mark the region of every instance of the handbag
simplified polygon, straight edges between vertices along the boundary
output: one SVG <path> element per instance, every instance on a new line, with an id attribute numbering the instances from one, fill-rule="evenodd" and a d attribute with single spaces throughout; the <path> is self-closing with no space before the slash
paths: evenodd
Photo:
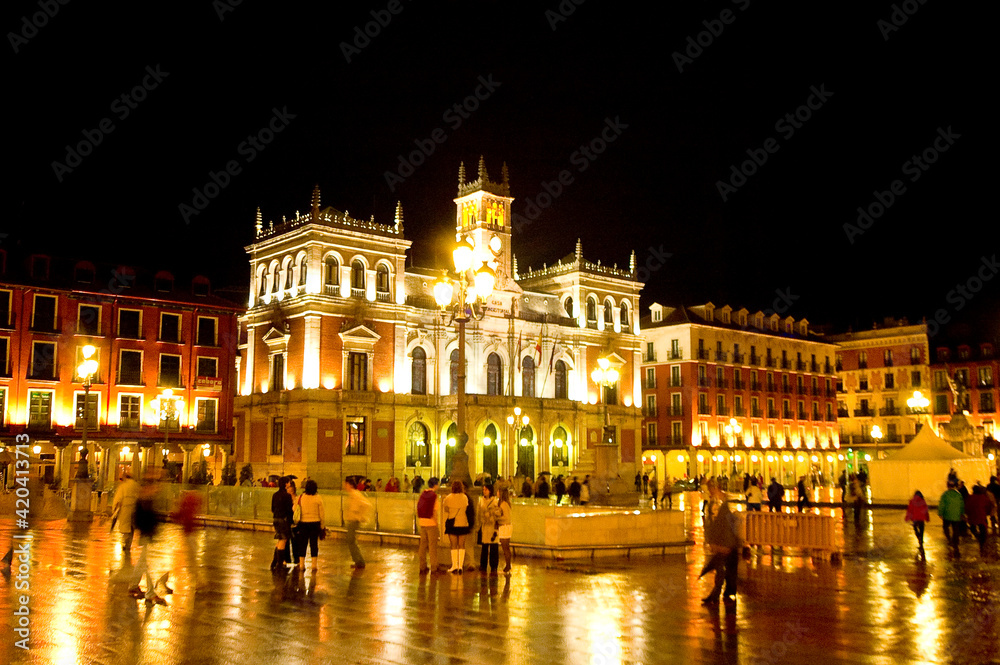
<path id="1" fill-rule="evenodd" d="M 302 514 L 301 503 L 301 498 L 296 500 L 293 511 L 292 521 L 297 524 L 301 521 Z"/>
<path id="2" fill-rule="evenodd" d="M 319 530 L 318 537 L 319 540 L 325 540 L 327 536 L 328 532 L 327 528 L 325 527 L 324 527 Z"/>
<path id="3" fill-rule="evenodd" d="M 480 528 L 477 532 L 477 538 L 476 542 L 481 545 L 483 544 L 482 535 L 482 529 Z"/>

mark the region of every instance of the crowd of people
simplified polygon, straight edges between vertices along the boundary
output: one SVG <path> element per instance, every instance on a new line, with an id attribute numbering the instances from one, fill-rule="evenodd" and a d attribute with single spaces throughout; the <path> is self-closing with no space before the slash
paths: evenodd
<path id="1" fill-rule="evenodd" d="M 995 475 L 990 477 L 988 485 L 984 486 L 980 481 L 976 481 L 971 492 L 952 468 L 947 476 L 947 488 L 939 499 L 937 513 L 941 520 L 946 541 L 953 557 L 960 557 L 959 543 L 962 538 L 974 537 L 979 545 L 981 557 L 985 558 L 987 554 L 986 539 L 991 527 L 994 535 L 1000 535 L 1000 521 L 997 516 L 1000 503 L 1000 483 Z M 905 520 L 911 522 L 917 539 L 919 557 L 925 558 L 923 540 L 925 525 L 931 519 L 925 497 L 917 490 L 908 505 Z"/>

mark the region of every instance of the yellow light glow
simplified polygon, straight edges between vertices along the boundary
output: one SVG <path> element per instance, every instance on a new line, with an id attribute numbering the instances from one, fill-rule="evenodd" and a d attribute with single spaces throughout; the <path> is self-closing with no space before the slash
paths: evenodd
<path id="1" fill-rule="evenodd" d="M 492 439 L 489 437 L 484 437 L 483 440 L 483 444 L 484 446 L 488 446 L 492 445 Z"/>
<path id="2" fill-rule="evenodd" d="M 623 402 L 625 407 L 631 407 L 632 405 L 632 401 L 631 396 L 625 396 Z"/>
<path id="3" fill-rule="evenodd" d="M 555 443 L 555 447 L 561 449 L 563 446 L 563 441 L 559 440 L 556 440 Z"/>
<path id="4" fill-rule="evenodd" d="M 507 417 L 507 424 L 513 426 L 514 420 L 514 416 L 511 415 Z"/>
<path id="5" fill-rule="evenodd" d="M 522 425 L 528 425 L 529 421 L 529 416 L 525 414 L 526 415 L 523 415 L 521 419 Z"/>
<path id="6" fill-rule="evenodd" d="M 871 461 L 871 457 L 870 454 L 866 454 L 865 456 L 865 460 L 867 461 Z"/>
<path id="7" fill-rule="evenodd" d="M 89 359 L 93 356 L 96 351 L 95 347 L 92 345 L 85 345 L 82 349 L 82 354 L 85 359 Z"/>
<path id="8" fill-rule="evenodd" d="M 703 455 L 699 454 L 697 456 L 697 461 L 699 462 L 703 462 L 704 460 L 704 459 Z"/>
<path id="9" fill-rule="evenodd" d="M 838 457 L 838 461 L 843 461 L 844 459 L 844 455 L 842 454 L 838 454 L 837 459 Z"/>
<path id="10" fill-rule="evenodd" d="M 40 445 L 36 445 L 33 447 L 33 451 L 36 455 L 40 453 L 41 451 L 41 447 Z"/>
<path id="11" fill-rule="evenodd" d="M 988 456 L 988 458 L 991 462 L 992 461 L 995 459 L 995 455 L 992 453 L 991 452 Z"/>
<path id="12" fill-rule="evenodd" d="M 527 447 L 529 444 L 528 440 L 525 438 L 521 438 L 519 444 L 523 447 Z"/>
<path id="13" fill-rule="evenodd" d="M 126 456 L 130 454 L 131 450 L 129 446 L 124 446 L 121 451 L 123 455 L 127 455 Z"/>
<path id="14" fill-rule="evenodd" d="M 772 455 L 768 455 L 767 458 L 766 458 L 769 463 L 774 461 L 774 456 Z"/>
<path id="15" fill-rule="evenodd" d="M 742 458 L 741 457 L 738 453 L 734 457 L 734 461 L 736 462 L 740 462 Z"/>
<path id="16" fill-rule="evenodd" d="M 204 457 L 208 457 L 212 454 L 210 448 L 207 447 L 203 449 L 203 455 Z"/>
<path id="17" fill-rule="evenodd" d="M 441 308 L 445 307 L 451 303 L 453 295 L 453 287 L 450 281 L 443 277 L 435 283 L 433 291 L 435 301 Z"/>
<path id="18" fill-rule="evenodd" d="M 818 456 L 814 455 L 812 456 L 811 457 L 811 461 L 814 463 L 818 462 L 819 460 Z"/>
<path id="19" fill-rule="evenodd" d="M 378 387 L 379 385 L 379 390 L 383 393 L 387 393 L 391 391 L 392 387 L 391 383 L 388 379 L 384 379 L 379 382 Z"/>
<path id="20" fill-rule="evenodd" d="M 324 388 L 329 389 L 334 389 L 336 386 L 336 380 L 332 377 L 328 377 L 324 379 L 323 384 Z"/>
<path id="21" fill-rule="evenodd" d="M 683 463 L 684 461 L 684 456 L 682 455 L 678 455 L 677 458 L 677 462 L 679 463 Z"/>
<path id="22" fill-rule="evenodd" d="M 514 411 L 514 415 L 516 416 L 520 416 L 522 411 L 520 407 L 519 406 L 515 406 Z"/>
<path id="23" fill-rule="evenodd" d="M 598 361 L 599 368 L 606 371 L 610 365 L 610 361 L 606 358 L 601 357 Z"/>
<path id="24" fill-rule="evenodd" d="M 447 445 L 453 448 L 456 444 L 456 440 L 453 436 L 447 440 Z"/>
<path id="25" fill-rule="evenodd" d="M 597 396 L 591 393 L 590 398 L 590 404 L 592 405 L 596 405 L 597 401 Z"/>
<path id="26" fill-rule="evenodd" d="M 832 455 L 828 455 L 827 457 L 827 461 L 832 463 L 834 460 L 833 456 Z"/>
<path id="27" fill-rule="evenodd" d="M 752 455 L 751 456 L 751 461 L 753 462 L 757 462 L 758 460 L 758 458 L 756 454 Z"/>
<path id="28" fill-rule="evenodd" d="M 470 238 L 464 238 L 456 244 L 453 250 L 453 260 L 456 271 L 460 273 L 466 272 L 471 266 L 475 248 Z"/>
<path id="29" fill-rule="evenodd" d="M 798 463 L 799 462 L 803 462 L 804 461 L 804 457 L 801 455 L 800 454 L 797 458 Z"/>

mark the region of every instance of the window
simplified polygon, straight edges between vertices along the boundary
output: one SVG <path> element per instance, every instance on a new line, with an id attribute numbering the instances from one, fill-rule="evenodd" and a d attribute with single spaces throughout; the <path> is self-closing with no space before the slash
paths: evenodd
<path id="1" fill-rule="evenodd" d="M 863 369 L 867 367 L 867 355 L 866 351 L 859 351 L 858 356 L 859 368 Z"/>
<path id="2" fill-rule="evenodd" d="M 351 286 L 352 290 L 359 290 L 363 292 L 365 288 L 365 267 L 362 261 L 356 260 L 352 263 L 351 278 Z"/>
<path id="3" fill-rule="evenodd" d="M 271 432 L 271 437 L 269 455 L 282 455 L 283 451 L 283 419 L 279 417 L 275 417 L 272 421 Z"/>
<path id="4" fill-rule="evenodd" d="M 605 327 L 609 327 L 613 326 L 613 310 L 614 306 L 612 301 L 606 300 L 604 304 L 604 319 Z"/>
<path id="5" fill-rule="evenodd" d="M 671 435 L 672 439 L 671 443 L 676 446 L 683 445 L 683 422 L 671 422 Z"/>
<path id="6" fill-rule="evenodd" d="M 449 394 L 457 394 L 458 381 L 459 349 L 454 349 L 450 355 L 449 384 Z"/>
<path id="7" fill-rule="evenodd" d="M 162 313 L 161 318 L 160 335 L 159 339 L 161 342 L 176 343 L 180 343 L 180 335 L 181 315 L 175 314 Z"/>
<path id="8" fill-rule="evenodd" d="M 555 398 L 560 399 L 567 399 L 567 368 L 565 363 L 561 360 L 555 362 L 555 377 L 554 375 Z"/>
<path id="9" fill-rule="evenodd" d="M 12 324 L 10 318 L 11 312 L 11 292 L 9 291 L 0 290 L 0 327 L 8 327 Z"/>
<path id="10" fill-rule="evenodd" d="M 417 395 L 424 395 L 427 393 L 426 388 L 426 353 L 422 347 L 418 346 L 414 348 L 412 356 L 411 381 L 411 393 Z"/>
<path id="11" fill-rule="evenodd" d="M 51 429 L 51 416 L 52 392 L 31 391 L 29 394 L 29 421 L 28 425 L 29 429 L 40 429 L 44 430 Z"/>
<path id="12" fill-rule="evenodd" d="M 429 441 L 429 436 L 427 427 L 421 423 L 415 422 L 410 426 L 407 436 L 406 467 L 415 467 L 418 463 L 421 467 L 430 468 L 431 464 L 431 453 Z"/>
<path id="13" fill-rule="evenodd" d="M 9 361 L 9 339 L 5 337 L 0 337 L 0 376 L 10 376 L 9 372 L 10 368 Z"/>
<path id="14" fill-rule="evenodd" d="M 143 385 L 142 370 L 142 352 L 135 350 L 120 350 L 118 382 L 119 385 Z"/>
<path id="15" fill-rule="evenodd" d="M 647 417 L 657 417 L 656 394 L 651 394 L 646 396 L 646 411 L 644 415 Z"/>
<path id="16" fill-rule="evenodd" d="M 325 272 L 324 281 L 327 286 L 339 286 L 340 278 L 339 271 L 340 271 L 338 259 L 333 256 L 327 256 L 324 262 L 324 268 Z"/>
<path id="17" fill-rule="evenodd" d="M 263 297 L 267 294 L 268 271 L 266 267 L 261 271 L 260 281 L 259 296 Z"/>
<path id="18" fill-rule="evenodd" d="M 893 353 L 891 349 L 884 349 L 884 367 L 893 367 Z"/>
<path id="19" fill-rule="evenodd" d="M 205 297 L 209 295 L 209 283 L 206 279 L 196 277 L 192 284 L 192 293 L 196 296 Z"/>
<path id="20" fill-rule="evenodd" d="M 728 415 L 727 411 L 727 407 L 726 396 L 723 394 L 717 394 L 717 415 L 722 416 Z"/>
<path id="21" fill-rule="evenodd" d="M 349 389 L 357 391 L 364 391 L 368 390 L 367 381 L 367 353 L 351 352 L 348 357 Z"/>
<path id="22" fill-rule="evenodd" d="M 49 263 L 48 257 L 36 256 L 31 257 L 31 278 L 38 280 L 44 280 L 48 279 Z"/>
<path id="23" fill-rule="evenodd" d="M 84 418 L 86 418 L 86 427 L 92 431 L 97 429 L 98 425 L 98 405 L 99 395 L 92 392 L 85 396 L 83 393 L 76 394 L 75 405 L 75 427 L 81 430 L 84 426 Z M 84 400 L 86 396 L 86 414 L 85 416 Z"/>
<path id="24" fill-rule="evenodd" d="M 5 421 L 6 405 L 6 389 L 0 389 L 0 427 L 4 427 L 6 425 Z M 0 258 L 2 258 L 2 254 L 0 254 Z"/>
<path id="25" fill-rule="evenodd" d="M 168 275 L 159 275 L 154 278 L 154 289 L 159 292 L 170 292 L 173 288 L 173 278 Z"/>
<path id="26" fill-rule="evenodd" d="M 894 380 L 894 374 L 890 372 L 885 374 L 885 389 L 895 389 Z"/>
<path id="27" fill-rule="evenodd" d="M 160 361 L 158 386 L 165 388 L 181 388 L 181 356 L 177 355 L 160 354 Z"/>
<path id="28" fill-rule="evenodd" d="M 290 260 L 285 266 L 284 270 L 285 274 L 285 281 L 284 290 L 291 290 L 293 286 L 293 266 Z"/>
<path id="29" fill-rule="evenodd" d="M 140 429 L 141 425 L 141 400 L 140 396 L 134 395 L 120 395 L 119 420 L 119 430 L 135 431 Z"/>
<path id="30" fill-rule="evenodd" d="M 679 393 L 671 393 L 671 409 L 670 416 L 682 416 L 682 395 Z"/>
<path id="31" fill-rule="evenodd" d="M 218 373 L 217 367 L 218 365 L 218 359 L 213 357 L 198 357 L 197 362 L 197 376 L 199 377 L 218 378 Z"/>
<path id="32" fill-rule="evenodd" d="M 948 399 L 948 395 L 935 395 L 934 410 L 935 414 L 950 414 Z"/>
<path id="33" fill-rule="evenodd" d="M 217 400 L 213 398 L 199 398 L 196 400 L 197 406 L 197 421 L 196 430 L 199 432 L 216 432 Z"/>
<path id="34" fill-rule="evenodd" d="M 681 359 L 681 353 L 678 339 L 671 339 L 670 355 L 670 359 Z"/>
<path id="35" fill-rule="evenodd" d="M 492 395 L 496 396 L 503 395 L 503 371 L 502 362 L 499 356 L 495 353 L 491 353 L 487 359 L 487 395 Z"/>
<path id="36" fill-rule="evenodd" d="M 56 344 L 47 342 L 32 342 L 32 361 L 30 378 L 44 380 L 52 380 L 56 379 L 55 361 L 56 355 Z"/>
<path id="37" fill-rule="evenodd" d="M 911 387 L 916 388 L 921 387 L 921 373 L 918 369 L 911 372 Z"/>
<path id="38" fill-rule="evenodd" d="M 993 392 L 982 392 L 980 394 L 979 413 L 993 413 L 995 409 Z"/>
<path id="39" fill-rule="evenodd" d="M 389 294 L 390 290 L 390 276 L 388 267 L 384 264 L 379 264 L 376 269 L 376 293 Z"/>
<path id="40" fill-rule="evenodd" d="M 270 382 L 270 389 L 274 391 L 280 391 L 285 389 L 285 357 L 283 353 L 276 353 L 270 357 L 270 367 L 271 371 Z"/>
<path id="41" fill-rule="evenodd" d="M 662 319 L 662 313 L 659 309 L 651 311 L 651 317 L 653 322 L 660 322 Z"/>
<path id="42" fill-rule="evenodd" d="M 36 295 L 34 299 L 34 303 L 32 325 L 32 330 L 43 332 L 52 332 L 56 331 L 56 310 L 57 298 L 50 296 Z"/>
<path id="43" fill-rule="evenodd" d="M 529 397 L 535 397 L 535 365 L 532 356 L 527 356 L 522 359 L 522 396 Z"/>
<path id="44" fill-rule="evenodd" d="M 571 318 L 573 317 L 573 297 L 567 297 L 564 303 L 564 310 L 567 316 Z"/>
<path id="45" fill-rule="evenodd" d="M 681 376 L 681 369 L 679 365 L 675 365 L 670 367 L 671 375 L 671 387 L 680 387 L 682 383 Z"/>
<path id="46" fill-rule="evenodd" d="M 300 259 L 299 274 L 299 280 L 298 284 L 301 286 L 305 286 L 307 279 L 307 258 L 304 254 Z"/>
<path id="47" fill-rule="evenodd" d="M 363 417 L 349 417 L 347 420 L 347 428 L 346 447 L 345 454 L 350 455 L 366 455 L 366 439 L 365 435 L 366 429 L 366 419 Z"/>
<path id="48" fill-rule="evenodd" d="M 658 445 L 657 438 L 657 423 L 653 422 L 646 423 L 647 435 L 647 440 L 646 442 L 647 446 L 654 446 Z"/>
<path id="49" fill-rule="evenodd" d="M 78 311 L 78 320 L 77 333 L 87 335 L 100 335 L 100 319 L 101 309 L 99 306 L 87 305 L 80 305 Z"/>
<path id="50" fill-rule="evenodd" d="M 141 310 L 127 310 L 123 309 L 118 311 L 118 336 L 122 338 L 135 339 L 141 338 Z"/>
<path id="51" fill-rule="evenodd" d="M 650 367 L 646 369 L 646 383 L 645 387 L 648 389 L 656 389 L 656 382 L 655 367 Z"/>
<path id="52" fill-rule="evenodd" d="M 988 366 L 978 368 L 978 383 L 979 387 L 993 387 L 993 378 L 992 367 Z"/>
<path id="53" fill-rule="evenodd" d="M 197 344 L 203 346 L 216 346 L 217 319 L 211 317 L 198 317 Z"/>
<path id="54" fill-rule="evenodd" d="M 587 319 L 588 325 L 593 324 L 592 327 L 596 327 L 597 317 L 597 300 L 592 296 L 587 299 Z"/>

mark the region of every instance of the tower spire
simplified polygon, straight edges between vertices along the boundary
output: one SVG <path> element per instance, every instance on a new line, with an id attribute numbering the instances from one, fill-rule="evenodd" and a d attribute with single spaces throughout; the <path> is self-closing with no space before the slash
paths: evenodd
<path id="1" fill-rule="evenodd" d="M 634 275 L 636 271 L 636 257 L 635 250 L 633 249 L 630 256 L 630 273 Z"/>
<path id="2" fill-rule="evenodd" d="M 312 192 L 311 201 L 311 206 L 312 220 L 314 223 L 318 221 L 320 208 L 320 188 L 317 182 Z"/>
<path id="3" fill-rule="evenodd" d="M 465 184 L 466 178 L 465 168 L 464 165 L 464 161 L 461 160 L 458 173 L 458 181 L 459 187 Z"/>
<path id="4" fill-rule="evenodd" d="M 502 185 L 509 188 L 509 173 L 507 165 L 505 160 L 502 165 Z"/>
<path id="5" fill-rule="evenodd" d="M 513 279 L 518 281 L 519 277 L 518 263 L 516 255 L 513 255 Z"/>
<path id="6" fill-rule="evenodd" d="M 484 157 L 481 155 L 479 159 L 478 168 L 478 176 L 479 180 L 485 183 L 488 179 L 488 175 L 485 164 Z"/>
<path id="7" fill-rule="evenodd" d="M 403 209 L 401 203 L 401 201 L 397 201 L 394 220 L 396 229 L 398 233 L 402 234 L 403 230 Z"/>
<path id="8" fill-rule="evenodd" d="M 578 261 L 582 258 L 582 243 L 580 238 L 578 238 L 576 243 L 575 252 L 575 256 Z"/>
<path id="9" fill-rule="evenodd" d="M 257 207 L 256 215 L 255 224 L 256 237 L 260 237 L 263 231 L 262 226 L 262 218 L 261 211 L 259 207 Z"/>

